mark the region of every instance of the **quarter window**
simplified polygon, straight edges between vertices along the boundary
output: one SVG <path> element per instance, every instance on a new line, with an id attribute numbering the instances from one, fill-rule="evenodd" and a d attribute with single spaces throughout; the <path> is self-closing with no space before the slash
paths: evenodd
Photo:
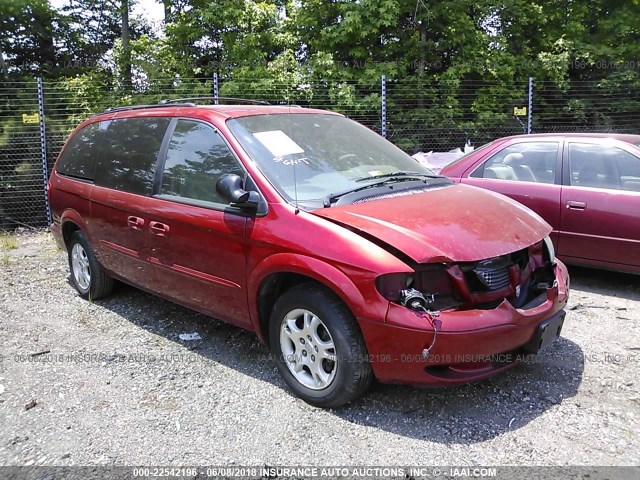
<path id="1" fill-rule="evenodd" d="M 596 144 L 570 143 L 569 151 L 570 185 L 621 190 L 640 191 L 640 158 L 633 155 L 617 147 Z"/>
<path id="2" fill-rule="evenodd" d="M 105 121 L 103 122 L 97 122 L 86 126 L 76 133 L 69 141 L 56 165 L 56 171 L 61 174 L 77 178 L 88 180 L 93 180 L 95 175 L 96 162 L 101 141 L 109 122 Z"/>
<path id="3" fill-rule="evenodd" d="M 558 150 L 559 146 L 558 142 L 521 142 L 505 148 L 491 157 L 472 173 L 470 177 L 505 180 L 553 184 L 555 181 Z"/>
<path id="4" fill-rule="evenodd" d="M 164 135 L 170 120 L 162 117 L 148 117 L 144 118 L 129 118 L 112 120 L 108 128 L 101 158 L 96 173 L 96 184 L 102 186 L 140 195 L 151 195 L 156 163 Z"/>
<path id="5" fill-rule="evenodd" d="M 217 193 L 215 188 L 217 180 L 224 174 L 235 174 L 244 177 L 244 171 L 220 135 L 210 126 L 200 122 L 180 119 L 177 123 L 169 144 L 168 150 L 163 172 L 161 193 L 165 195 L 220 204 L 228 204 Z"/>

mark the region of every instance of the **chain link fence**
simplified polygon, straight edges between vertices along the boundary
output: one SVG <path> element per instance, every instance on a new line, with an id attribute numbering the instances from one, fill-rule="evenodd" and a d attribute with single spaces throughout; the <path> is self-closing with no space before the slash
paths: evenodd
<path id="1" fill-rule="evenodd" d="M 4 82 L 0 88 L 0 229 L 14 228 L 18 226 L 45 226 L 47 221 L 43 167 L 42 158 L 38 87 L 38 82 L 34 80 L 25 82 Z"/>
<path id="2" fill-rule="evenodd" d="M 623 76 L 618 80 L 604 80 L 600 82 L 572 82 L 570 87 L 556 84 L 552 82 L 541 82 L 535 85 L 533 112 L 534 116 L 534 132 L 539 133 L 584 132 L 608 132 L 636 134 L 640 132 L 640 83 L 628 81 Z"/>
<path id="3" fill-rule="evenodd" d="M 458 147 L 462 147 L 467 143 L 478 146 L 499 137 L 527 133 L 528 92 L 528 81 L 496 86 L 475 81 L 447 81 L 443 80 L 401 81 L 387 82 L 387 133 L 387 138 L 404 150 L 411 154 L 421 151 L 446 151 Z M 514 107 L 518 109 L 519 116 L 514 115 Z"/>
<path id="4" fill-rule="evenodd" d="M 139 80 L 125 92 L 119 86 L 95 79 L 82 78 L 51 81 L 0 82 L 0 229 L 9 229 L 21 226 L 44 227 L 49 223 L 45 192 L 46 178 L 66 139 L 75 126 L 89 116 L 113 106 L 156 103 L 161 100 L 198 96 L 225 96 L 268 101 L 273 104 L 290 104 L 336 111 L 362 123 L 386 137 L 409 154 L 433 151 L 448 151 L 469 144 L 477 147 L 498 137 L 527 133 L 591 131 L 629 133 L 638 133 L 640 129 L 640 85 L 618 82 L 572 82 L 570 87 L 550 82 L 532 82 L 528 79 L 493 83 L 436 79 L 388 80 L 383 77 L 364 81 L 330 79 L 307 82 L 292 78 L 282 80 L 245 78 L 221 80 L 214 78 Z"/>

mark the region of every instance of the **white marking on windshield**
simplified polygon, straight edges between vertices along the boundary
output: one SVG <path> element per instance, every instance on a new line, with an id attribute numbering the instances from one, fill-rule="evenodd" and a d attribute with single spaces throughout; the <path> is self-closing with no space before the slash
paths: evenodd
<path id="1" fill-rule="evenodd" d="M 285 159 L 282 157 L 274 157 L 273 161 L 276 163 L 281 163 L 284 165 L 296 165 L 302 163 L 306 163 L 304 164 L 311 165 L 306 157 L 295 159 Z"/>
<path id="2" fill-rule="evenodd" d="M 303 149 L 281 130 L 275 130 L 273 131 L 266 131 L 253 133 L 253 136 L 259 140 L 274 156 L 274 160 L 288 155 L 304 153 Z"/>

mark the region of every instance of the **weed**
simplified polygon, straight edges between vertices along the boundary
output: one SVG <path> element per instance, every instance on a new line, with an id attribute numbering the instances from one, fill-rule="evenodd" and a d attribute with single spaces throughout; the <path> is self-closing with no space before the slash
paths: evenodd
<path id="1" fill-rule="evenodd" d="M 10 250 L 15 249 L 19 246 L 18 245 L 17 239 L 13 236 L 9 234 L 0 234 L 0 250 Z"/>

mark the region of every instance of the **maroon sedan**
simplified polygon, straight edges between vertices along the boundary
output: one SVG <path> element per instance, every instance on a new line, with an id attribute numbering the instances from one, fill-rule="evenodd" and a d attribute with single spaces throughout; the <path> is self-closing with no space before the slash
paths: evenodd
<path id="1" fill-rule="evenodd" d="M 640 206 L 640 135 L 588 134 L 537 134 L 508 137 L 495 140 L 443 168 L 441 172 L 458 182 L 485 188 L 511 197 L 538 213 L 553 227 L 552 238 L 558 256 L 568 263 L 639 273 L 640 269 L 640 222 L 638 217 Z"/>

